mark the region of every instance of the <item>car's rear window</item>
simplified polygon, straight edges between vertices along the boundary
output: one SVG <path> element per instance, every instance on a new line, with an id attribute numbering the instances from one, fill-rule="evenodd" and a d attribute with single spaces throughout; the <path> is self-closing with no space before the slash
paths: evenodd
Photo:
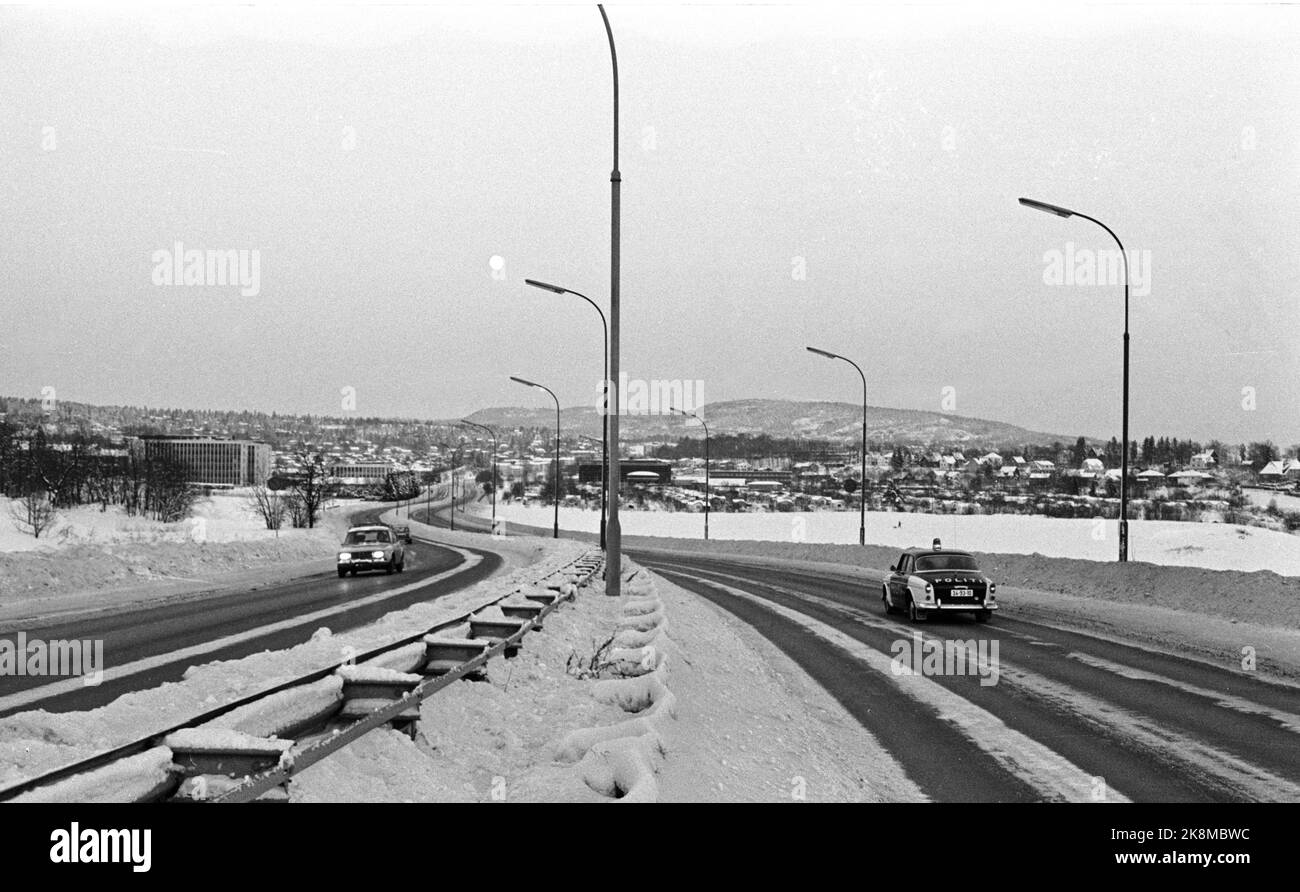
<path id="1" fill-rule="evenodd" d="M 351 545 L 381 543 L 387 543 L 391 541 L 388 531 L 352 531 L 347 535 L 346 543 Z"/>
<path id="2" fill-rule="evenodd" d="M 917 572 L 947 570 L 978 570 L 978 566 L 973 557 L 967 555 L 953 554 L 919 555 L 916 560 L 916 568 Z"/>

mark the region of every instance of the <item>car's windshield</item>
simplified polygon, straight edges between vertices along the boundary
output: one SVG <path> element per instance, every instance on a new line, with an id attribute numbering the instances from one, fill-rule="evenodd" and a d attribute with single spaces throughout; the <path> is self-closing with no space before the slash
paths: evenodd
<path id="1" fill-rule="evenodd" d="M 347 534 L 346 544 L 354 545 L 361 544 L 384 543 L 390 542 L 390 537 L 388 531 L 384 530 L 369 530 L 367 531 L 352 531 Z"/>
<path id="2" fill-rule="evenodd" d="M 918 556 L 916 560 L 916 572 L 950 570 L 961 570 L 976 571 L 978 567 L 973 557 L 959 554 L 938 554 L 932 555 Z"/>

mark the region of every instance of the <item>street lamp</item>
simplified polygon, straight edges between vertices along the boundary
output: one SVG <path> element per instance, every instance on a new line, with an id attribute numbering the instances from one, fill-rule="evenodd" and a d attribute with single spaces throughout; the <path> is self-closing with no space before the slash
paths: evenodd
<path id="1" fill-rule="evenodd" d="M 604 364 L 602 422 L 601 514 L 599 536 L 601 550 L 606 549 L 607 543 L 606 529 L 609 452 L 608 448 L 609 380 L 609 327 L 603 310 L 590 298 L 584 294 L 567 288 L 531 279 L 524 279 L 527 284 L 559 295 L 568 294 L 580 297 L 591 305 L 600 315 L 604 337 Z"/>
<path id="2" fill-rule="evenodd" d="M 607 425 L 609 444 L 607 540 L 605 582 L 605 594 L 616 597 L 621 594 L 621 527 L 619 517 L 619 494 L 620 480 L 619 457 L 619 425 L 618 378 L 620 370 L 619 336 L 620 326 L 620 266 L 621 174 L 619 170 L 619 97 L 617 56 L 613 34 L 603 3 L 598 6 L 608 38 L 613 74 L 613 164 L 611 174 L 611 238 L 609 344 L 607 381 L 612 390 L 614 412 L 607 414 Z"/>
<path id="3" fill-rule="evenodd" d="M 449 472 L 450 488 L 450 530 L 455 531 L 454 525 L 456 504 L 455 495 L 455 480 L 456 466 L 459 460 L 459 454 L 463 447 L 463 442 L 453 449 L 450 445 L 445 442 L 439 442 L 434 444 L 443 449 L 451 449 L 453 455 L 452 466 Z M 430 513 L 428 519 L 430 524 L 432 524 L 433 519 Z M 427 506 L 428 500 L 425 501 Z"/>
<path id="4" fill-rule="evenodd" d="M 558 511 L 560 498 L 560 406 L 558 398 L 553 391 L 543 385 L 514 376 L 510 376 L 512 381 L 528 386 L 544 390 L 555 400 L 556 410 L 555 468 L 554 481 L 554 519 L 553 538 L 559 539 Z"/>
<path id="5" fill-rule="evenodd" d="M 710 432 L 707 424 L 702 417 L 694 413 L 670 407 L 670 411 L 683 416 L 693 418 L 700 422 L 703 427 L 705 435 L 705 497 L 704 520 L 704 539 L 709 540 L 710 485 L 709 456 Z"/>
<path id="6" fill-rule="evenodd" d="M 809 346 L 805 348 L 810 352 L 827 358 L 843 360 L 853 366 L 862 378 L 863 390 L 862 419 L 861 470 L 861 484 L 859 488 L 860 504 L 860 545 L 865 545 L 865 504 L 867 429 L 867 388 L 864 374 L 859 366 L 854 362 L 846 357 L 834 353 Z"/>
<path id="7" fill-rule="evenodd" d="M 1108 226 L 1093 217 L 1059 206 L 1022 197 L 1018 201 L 1023 206 L 1065 218 L 1076 216 L 1094 223 L 1106 231 L 1119 247 L 1124 267 L 1124 306 L 1122 396 L 1122 433 L 1119 534 L 1119 562 L 1128 562 L 1128 521 L 1127 514 L 1128 492 L 1129 416 L 1129 360 L 1130 346 L 1129 323 L 1129 265 L 1127 255 L 1120 239 Z"/>
<path id="8" fill-rule="evenodd" d="M 491 531 L 496 534 L 496 504 L 497 480 L 497 460 L 498 444 L 496 432 L 488 426 L 462 419 L 459 424 L 479 429 L 488 433 L 492 440 L 493 445 L 492 464 L 492 477 L 491 508 L 492 514 Z"/>

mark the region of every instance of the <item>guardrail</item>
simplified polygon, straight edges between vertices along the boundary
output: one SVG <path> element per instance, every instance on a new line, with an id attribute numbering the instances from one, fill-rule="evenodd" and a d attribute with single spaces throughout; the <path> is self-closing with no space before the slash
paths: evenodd
<path id="1" fill-rule="evenodd" d="M 420 642 L 427 646 L 421 668 L 437 674 L 412 684 L 404 695 L 371 697 L 382 704 L 362 711 L 360 716 L 326 737 L 299 749 L 276 747 L 276 755 L 282 757 L 274 769 L 258 772 L 213 796 L 204 801 L 250 801 L 283 786 L 293 775 L 375 729 L 389 724 L 413 730 L 412 710 L 429 697 L 458 680 L 481 672 L 492 657 L 515 652 L 528 632 L 540 629 L 544 618 L 601 571 L 603 559 L 599 552 L 588 552 L 530 582 L 518 584 L 494 600 L 422 631 L 249 695 L 190 718 L 184 722 L 30 778 L 0 790 L 0 803 L 86 774 L 162 746 L 170 736 L 206 725 L 218 718 L 272 696 L 324 680 L 350 667 L 361 667 L 385 655 Z M 532 586 L 543 585 L 553 577 L 577 576 L 574 593 L 563 594 L 563 583 L 550 585 L 556 597 L 537 596 L 542 606 L 531 619 L 512 619 L 513 632 L 499 626 L 480 629 L 480 639 L 485 648 L 476 656 L 460 661 L 434 651 L 440 644 L 465 643 L 462 639 L 438 638 L 436 634 L 472 621 L 475 615 Z M 137 801 L 157 801 L 171 798 L 188 776 L 203 775 L 213 764 L 200 753 L 187 752 L 187 767 L 169 781 Z M 336 707 L 291 730 L 295 737 L 331 724 L 349 701 L 347 695 Z M 228 752 L 230 765 L 239 765 L 241 761 Z M 393 679 L 389 687 L 400 688 L 402 679 Z M 243 778 L 247 770 L 231 776 Z M 382 687 L 382 678 L 371 687 Z M 245 761 L 244 768 L 257 764 Z"/>

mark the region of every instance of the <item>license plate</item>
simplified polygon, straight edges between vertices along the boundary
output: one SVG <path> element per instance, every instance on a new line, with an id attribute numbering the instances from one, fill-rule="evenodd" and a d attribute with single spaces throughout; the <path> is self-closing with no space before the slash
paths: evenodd
<path id="1" fill-rule="evenodd" d="M 950 595 L 955 598 L 967 598 L 973 596 L 973 591 L 968 588 L 955 588 L 950 591 Z"/>

